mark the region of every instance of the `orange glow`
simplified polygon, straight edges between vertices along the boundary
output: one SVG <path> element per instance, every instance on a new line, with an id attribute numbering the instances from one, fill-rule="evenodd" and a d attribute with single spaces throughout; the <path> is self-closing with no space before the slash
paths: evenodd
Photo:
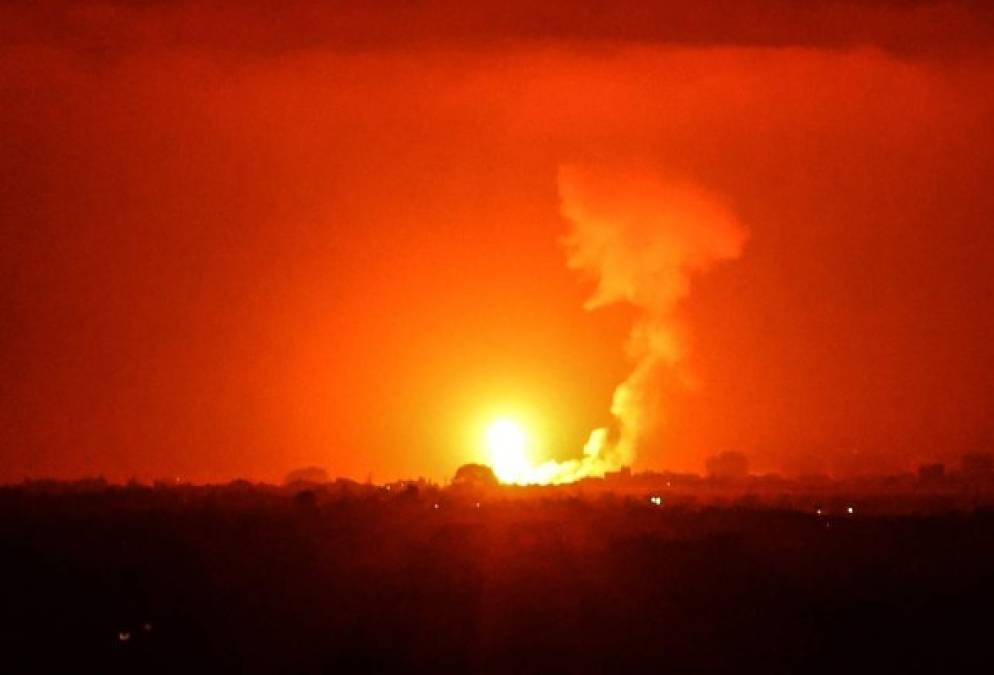
<path id="1" fill-rule="evenodd" d="M 506 418 L 500 418 L 492 423 L 488 428 L 486 434 L 486 439 L 490 454 L 491 465 L 497 478 L 503 483 L 522 483 L 529 482 L 532 467 L 527 455 L 530 440 L 524 430 L 516 421 Z"/>
<path id="2" fill-rule="evenodd" d="M 610 459 L 606 449 L 607 430 L 601 429 L 595 430 L 584 447 L 583 457 L 559 461 L 542 457 L 542 449 L 533 434 L 521 423 L 513 418 L 502 416 L 492 421 L 485 429 L 484 442 L 486 449 L 486 459 L 499 481 L 506 484 L 529 485 L 545 485 L 569 483 L 588 477 L 602 477 L 605 472 L 620 468 L 620 464 Z"/>
<path id="3" fill-rule="evenodd" d="M 329 475 L 381 481 L 422 476 L 443 484 L 467 460 L 491 461 L 485 427 L 504 414 L 527 435 L 523 458 L 502 450 L 499 471 L 514 482 L 561 482 L 618 468 L 702 471 L 706 457 L 730 448 L 743 451 L 757 471 L 842 475 L 905 470 L 926 459 L 946 462 L 990 445 L 994 399 L 994 319 L 983 299 L 993 297 L 994 67 L 984 20 L 966 3 L 942 3 L 942 18 L 904 3 L 876 3 L 869 21 L 852 21 L 865 3 L 819 3 L 816 11 L 767 12 L 760 28 L 723 9 L 687 13 L 682 3 L 647 3 L 644 13 L 607 8 L 593 19 L 563 1 L 519 29 L 500 3 L 427 3 L 424 10 L 343 12 L 315 2 L 277 22 L 250 3 L 232 2 L 216 13 L 193 3 L 128 3 L 111 0 L 59 12 L 42 3 L 0 3 L 0 216 L 2 224 L 0 311 L 0 482 L 42 476 L 224 481 L 238 477 L 279 482 L 295 467 L 322 466 Z M 507 400 L 542 413 L 533 419 L 514 406 L 478 412 L 479 405 Z"/>

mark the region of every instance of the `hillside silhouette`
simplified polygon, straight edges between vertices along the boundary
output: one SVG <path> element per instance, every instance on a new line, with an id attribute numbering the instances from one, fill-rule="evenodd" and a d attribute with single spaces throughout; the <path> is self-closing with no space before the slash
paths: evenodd
<path id="1" fill-rule="evenodd" d="M 921 496 L 912 502 L 862 499 L 850 513 L 851 496 L 840 494 L 817 509 L 778 498 L 695 498 L 689 494 L 647 495 L 604 490 L 467 487 L 440 488 L 421 481 L 378 486 L 341 481 L 307 486 L 267 486 L 238 482 L 223 486 L 113 486 L 91 481 L 76 484 L 32 483 L 0 489 L 0 529 L 7 589 L 0 613 L 6 672 L 409 673 L 806 672 L 966 672 L 987 658 L 986 623 L 977 619 L 994 599 L 994 510 Z"/>

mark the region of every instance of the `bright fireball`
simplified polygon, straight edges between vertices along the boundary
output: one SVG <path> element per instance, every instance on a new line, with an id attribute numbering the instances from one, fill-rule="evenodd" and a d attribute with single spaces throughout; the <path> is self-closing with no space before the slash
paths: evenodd
<path id="1" fill-rule="evenodd" d="M 523 427 L 514 420 L 507 418 L 499 418 L 490 424 L 486 431 L 486 439 L 492 469 L 499 480 L 505 483 L 520 483 L 529 482 L 531 468 L 531 464 L 527 456 L 527 448 L 529 444 L 529 439 Z"/>

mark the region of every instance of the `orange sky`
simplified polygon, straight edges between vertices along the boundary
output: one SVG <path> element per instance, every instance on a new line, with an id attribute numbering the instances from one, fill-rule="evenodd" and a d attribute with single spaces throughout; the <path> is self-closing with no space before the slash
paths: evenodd
<path id="1" fill-rule="evenodd" d="M 53 3 L 43 11 L 15 1 L 0 10 L 0 480 L 103 473 L 111 478 L 278 479 L 305 463 L 357 478 L 445 477 L 474 456 L 479 421 L 509 408 L 538 420 L 548 445 L 560 459 L 577 454 L 591 428 L 609 423 L 612 390 L 631 370 L 624 344 L 637 312 L 623 305 L 584 311 L 595 284 L 568 267 L 557 175 L 564 164 L 656 172 L 718 194 L 749 234 L 741 255 L 696 277 L 678 312 L 687 343 L 680 376 L 656 383 L 661 424 L 641 443 L 636 468 L 699 470 L 714 451 L 742 449 L 760 470 L 853 473 L 896 470 L 994 445 L 994 273 L 994 66 L 992 13 L 971 3 L 785 3 L 663 3 L 650 11 L 561 2 L 537 11 L 522 2 L 464 9 L 461 3 L 400 4 L 373 14 L 360 3 L 292 3 L 278 14 L 249 3 Z"/>

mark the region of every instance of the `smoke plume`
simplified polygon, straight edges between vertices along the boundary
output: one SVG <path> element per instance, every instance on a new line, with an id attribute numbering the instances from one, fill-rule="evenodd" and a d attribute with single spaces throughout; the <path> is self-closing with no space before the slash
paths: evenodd
<path id="1" fill-rule="evenodd" d="M 597 473 L 631 464 L 641 439 L 659 422 L 661 412 L 654 398 L 654 383 L 660 374 L 677 369 L 686 348 L 676 310 L 690 291 L 692 277 L 720 262 L 739 257 L 748 232 L 718 196 L 695 184 L 670 178 L 652 171 L 569 165 L 560 167 L 558 179 L 562 214 L 573 226 L 566 239 L 569 267 L 593 278 L 597 287 L 584 306 L 591 310 L 616 303 L 629 303 L 641 311 L 629 338 L 629 351 L 635 369 L 614 391 L 611 412 L 616 420 L 617 434 L 609 434 L 606 429 L 593 430 L 584 452 L 584 463 Z"/>

